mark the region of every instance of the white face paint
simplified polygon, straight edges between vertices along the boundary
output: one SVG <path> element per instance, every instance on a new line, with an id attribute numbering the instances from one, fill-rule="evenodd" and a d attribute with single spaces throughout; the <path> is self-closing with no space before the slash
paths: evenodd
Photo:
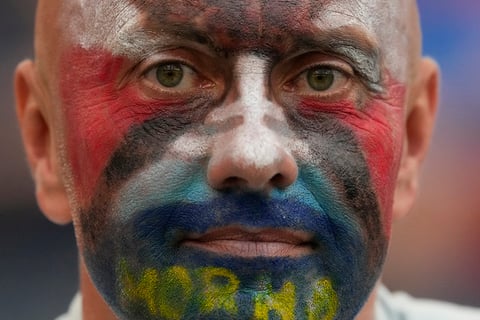
<path id="1" fill-rule="evenodd" d="M 63 18 L 67 21 L 64 25 L 68 26 L 68 31 L 73 41 L 79 44 L 83 49 L 100 48 L 106 49 L 110 51 L 115 55 L 125 55 L 130 52 L 140 50 L 135 44 L 129 44 L 125 39 L 130 36 L 133 30 L 140 25 L 138 19 L 140 15 L 137 9 L 129 1 L 123 0 L 102 1 L 86 0 L 68 0 L 63 3 L 62 13 L 64 13 Z"/>
<path id="2" fill-rule="evenodd" d="M 267 60 L 252 54 L 244 54 L 239 57 L 235 65 L 235 75 L 234 86 L 238 88 L 238 93 L 233 94 L 232 102 L 212 111 L 206 120 L 206 127 L 213 127 L 215 134 L 211 135 L 207 128 L 188 133 L 178 138 L 168 151 L 185 159 L 197 159 L 205 156 L 213 148 L 226 148 L 230 145 L 234 146 L 231 151 L 227 151 L 221 154 L 234 158 L 242 166 L 253 166 L 257 168 L 263 168 L 279 160 L 279 148 L 307 160 L 310 154 L 308 147 L 304 142 L 295 138 L 293 132 L 287 129 L 286 119 L 282 109 L 268 99 L 269 93 L 268 82 L 269 76 L 267 68 Z M 275 132 L 275 129 L 268 126 L 269 118 L 277 123 L 283 123 L 286 132 Z M 223 123 L 236 123 L 232 127 L 225 130 L 221 129 Z M 222 161 L 220 157 L 217 161 Z"/>
<path id="3" fill-rule="evenodd" d="M 142 15 L 136 7 L 127 0 L 98 1 L 88 0 L 70 0 L 64 2 L 63 12 L 68 30 L 72 38 L 85 49 L 96 48 L 103 48 L 118 56 L 137 57 L 147 54 L 161 42 L 166 40 L 163 35 L 146 32 L 142 28 L 140 19 Z M 398 80 L 404 82 L 407 78 L 408 72 L 405 61 L 409 55 L 408 35 L 405 17 L 409 14 L 409 5 L 401 1 L 364 1 L 339 0 L 326 2 L 316 14 L 318 18 L 316 23 L 320 30 L 333 29 L 343 27 L 359 27 L 367 30 L 376 39 L 372 39 L 383 52 L 384 62 L 388 67 L 392 75 Z"/>
<path id="4" fill-rule="evenodd" d="M 406 61 L 409 55 L 408 35 L 406 23 L 409 7 L 404 1 L 364 0 L 359 1 L 343 0 L 329 1 L 324 9 L 319 11 L 318 18 L 316 23 L 320 29 L 330 28 L 334 29 L 344 27 L 359 27 L 367 30 L 369 34 L 375 37 L 373 40 L 383 52 L 384 63 L 390 71 L 393 77 L 399 81 L 403 82 L 407 79 L 408 73 Z"/>
<path id="5" fill-rule="evenodd" d="M 230 108 L 235 114 L 230 116 L 237 116 L 242 119 L 241 124 L 232 130 L 237 132 L 232 138 L 231 144 L 235 146 L 227 156 L 231 157 L 237 162 L 239 166 L 252 166 L 260 169 L 278 161 L 279 154 L 278 153 L 279 143 L 278 136 L 274 134 L 272 130 L 265 125 L 265 119 L 280 108 L 267 99 L 268 91 L 268 75 L 266 65 L 266 60 L 252 55 L 243 55 L 238 58 L 235 71 L 236 79 L 234 83 L 238 88 L 239 99 Z M 224 143 L 221 137 L 219 143 Z M 230 136 L 230 131 L 225 134 Z M 281 121 L 285 121 L 283 116 Z"/>

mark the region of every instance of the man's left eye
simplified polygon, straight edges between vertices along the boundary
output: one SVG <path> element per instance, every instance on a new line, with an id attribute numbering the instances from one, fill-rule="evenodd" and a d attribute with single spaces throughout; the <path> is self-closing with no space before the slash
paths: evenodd
<path id="1" fill-rule="evenodd" d="M 334 92 L 344 87 L 349 82 L 349 77 L 343 72 L 336 69 L 332 67 L 326 66 L 316 66 L 307 70 L 300 75 L 294 82 L 295 89 L 301 94 L 308 94 L 308 92 L 312 92 L 312 90 L 318 94 L 332 92 Z"/>
<path id="2" fill-rule="evenodd" d="M 328 68 L 321 67 L 308 70 L 306 75 L 308 83 L 311 88 L 316 91 L 323 91 L 327 90 L 331 88 L 335 81 L 335 74 L 333 70 Z"/>

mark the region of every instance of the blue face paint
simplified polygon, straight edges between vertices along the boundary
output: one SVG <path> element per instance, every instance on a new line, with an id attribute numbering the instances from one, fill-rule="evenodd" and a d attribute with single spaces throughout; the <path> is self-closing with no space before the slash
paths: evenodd
<path id="1" fill-rule="evenodd" d="M 382 227 L 368 225 L 369 221 L 360 219 L 350 205 L 335 195 L 335 190 L 327 177 L 322 175 L 318 169 L 303 165 L 297 182 L 285 191 L 275 190 L 269 198 L 256 194 L 211 192 L 202 179 L 201 175 L 192 175 L 188 183 L 179 183 L 168 193 L 159 193 L 155 201 L 155 194 L 144 193 L 141 202 L 136 202 L 137 210 L 127 204 L 130 198 L 138 198 L 127 185 L 122 189 L 120 202 L 126 201 L 119 220 L 116 212 L 110 212 L 106 230 L 96 240 L 95 249 L 85 252 L 92 276 L 118 314 L 125 314 L 126 318 L 144 316 L 145 309 L 132 314 L 132 306 L 125 302 L 125 289 L 118 280 L 121 276 L 119 266 L 125 260 L 131 274 L 139 276 L 149 270 L 159 274 L 168 268 L 183 267 L 194 280 L 195 270 L 211 267 L 229 271 L 238 279 L 239 285 L 234 298 L 238 319 L 254 317 L 256 298 L 270 285 L 272 292 L 279 292 L 287 284 L 291 283 L 295 289 L 295 314 L 298 319 L 304 314 L 317 282 L 325 278 L 330 282 L 339 302 L 336 312 L 338 318 L 352 317 L 360 308 L 378 276 L 378 270 L 372 272 L 371 266 L 379 264 L 377 251 L 383 248 L 372 248 L 367 237 L 371 228 Z M 260 228 L 288 229 L 307 232 L 313 235 L 314 253 L 296 258 L 270 258 L 264 257 L 248 258 L 220 255 L 190 247 L 179 246 L 179 241 L 188 233 L 202 234 L 208 230 L 233 225 Z M 174 167 L 167 166 L 176 172 L 175 176 L 199 171 L 191 166 L 177 162 Z M 185 302 L 188 306 L 183 312 L 190 314 L 202 314 L 198 301 L 193 298 Z M 219 310 L 208 314 L 207 319 L 223 319 L 226 315 Z M 162 319 L 161 313 L 149 316 L 153 319 Z M 156 190 L 145 183 L 143 190 Z M 157 184 L 156 178 L 151 177 L 150 183 Z M 140 174 L 129 179 L 135 182 Z M 160 175 L 165 183 L 165 176 Z"/>

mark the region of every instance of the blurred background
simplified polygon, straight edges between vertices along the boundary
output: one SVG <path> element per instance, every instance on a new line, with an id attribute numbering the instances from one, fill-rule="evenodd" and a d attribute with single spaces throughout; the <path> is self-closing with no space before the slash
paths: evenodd
<path id="1" fill-rule="evenodd" d="M 419 198 L 413 212 L 405 219 L 395 225 L 391 250 L 384 278 L 387 285 L 394 290 L 406 290 L 415 296 L 441 299 L 480 307 L 480 124 L 480 2 L 475 0 L 419 0 L 424 34 L 424 53 L 435 57 L 441 66 L 443 75 L 441 106 L 432 148 L 426 163 Z M 15 119 L 12 79 L 12 75 L 17 62 L 32 55 L 33 22 L 35 0 L 1 0 L 0 5 L 0 95 L 2 99 L 0 107 L 0 193 L 0 319 L 15 320 L 50 319 L 65 311 L 70 300 L 77 288 L 77 264 L 72 226 L 61 227 L 51 224 L 39 212 L 35 203 L 33 185 L 27 167 Z"/>

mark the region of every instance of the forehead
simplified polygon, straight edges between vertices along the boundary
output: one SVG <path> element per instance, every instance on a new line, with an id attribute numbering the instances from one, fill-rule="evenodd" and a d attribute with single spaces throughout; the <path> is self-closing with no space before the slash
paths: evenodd
<path id="1" fill-rule="evenodd" d="M 216 0 L 104 0 L 99 2 L 94 0 L 70 0 L 64 2 L 64 18 L 70 27 L 70 36 L 85 48 L 101 46 L 119 55 L 141 55 L 146 53 L 168 37 L 177 41 L 194 38 L 198 42 L 212 43 L 226 49 L 240 49 L 260 47 L 272 48 L 290 44 L 292 39 L 301 39 L 325 34 L 334 36 L 339 33 L 331 32 L 347 28 L 348 32 L 373 44 L 382 50 L 386 64 L 393 68 L 392 72 L 400 76 L 402 72 L 398 62 L 400 57 L 407 57 L 407 43 L 406 28 L 407 5 L 398 0 L 268 0 L 250 0 L 238 1 Z"/>

